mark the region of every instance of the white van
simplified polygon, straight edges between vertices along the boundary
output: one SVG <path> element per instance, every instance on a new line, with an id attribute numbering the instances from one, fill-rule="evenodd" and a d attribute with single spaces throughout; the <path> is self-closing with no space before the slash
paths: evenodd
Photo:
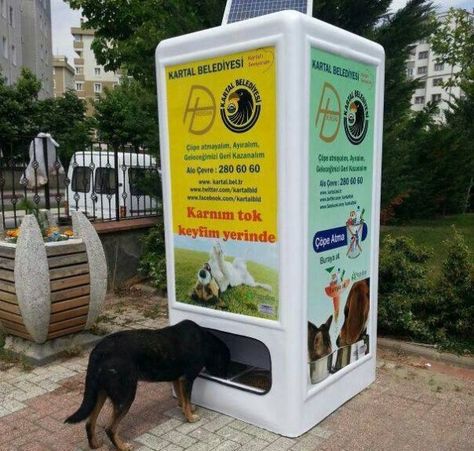
<path id="1" fill-rule="evenodd" d="M 112 151 L 95 150 L 91 151 L 76 152 L 71 159 L 68 171 L 68 178 L 70 182 L 68 186 L 68 203 L 70 211 L 79 210 L 85 213 L 89 218 L 102 219 L 130 218 L 156 215 L 158 204 L 156 198 L 144 193 L 142 182 L 148 175 L 151 180 L 156 179 L 156 185 L 160 184 L 159 174 L 156 159 L 149 154 L 125 152 L 120 151 L 116 153 Z"/>

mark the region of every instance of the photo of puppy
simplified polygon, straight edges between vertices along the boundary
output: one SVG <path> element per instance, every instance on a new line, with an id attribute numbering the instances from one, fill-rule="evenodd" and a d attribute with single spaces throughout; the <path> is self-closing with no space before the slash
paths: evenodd
<path id="1" fill-rule="evenodd" d="M 218 285 L 214 277 L 213 277 L 211 268 L 209 264 L 205 263 L 202 268 L 198 271 L 196 284 L 190 296 L 193 300 L 197 301 L 206 302 L 214 302 L 221 303 L 220 294 L 220 290 Z"/>
<path id="2" fill-rule="evenodd" d="M 210 252 L 210 258 L 208 263 L 211 269 L 213 275 L 219 287 L 221 293 L 223 293 L 230 287 L 234 287 L 242 285 L 246 285 L 252 287 L 259 287 L 272 292 L 272 288 L 270 285 L 256 282 L 248 270 L 246 262 L 242 258 L 235 257 L 232 263 L 226 261 L 222 247 L 218 241 L 212 248 Z"/>
<path id="3" fill-rule="evenodd" d="M 65 420 L 65 423 L 77 423 L 87 419 L 86 430 L 90 448 L 96 449 L 102 446 L 96 435 L 96 421 L 107 397 L 111 400 L 113 407 L 113 415 L 111 424 L 106 430 L 108 436 L 115 447 L 121 451 L 131 450 L 131 446 L 121 440 L 117 431 L 120 422 L 128 412 L 135 398 L 138 381 L 158 382 L 163 381 L 172 381 L 183 413 L 188 422 L 196 422 L 200 417 L 194 413 L 191 403 L 191 394 L 194 381 L 204 367 L 212 375 L 219 377 L 226 377 L 230 356 L 229 349 L 221 340 L 192 321 L 186 320 L 175 325 L 158 330 L 131 330 L 111 334 L 98 343 L 90 354 L 86 377 L 84 397 L 81 405 L 77 411 Z"/>
<path id="4" fill-rule="evenodd" d="M 339 348 L 347 345 L 353 344 L 362 339 L 366 333 L 367 324 L 370 305 L 370 295 L 369 291 L 370 279 L 368 278 L 354 283 L 351 288 L 345 305 L 344 311 L 345 319 L 336 343 Z"/>
<path id="5" fill-rule="evenodd" d="M 327 322 L 322 324 L 318 327 L 313 323 L 308 321 L 308 358 L 310 362 L 315 361 L 332 353 L 332 346 L 329 332 L 331 325 L 333 317 L 332 315 L 325 321 Z"/>

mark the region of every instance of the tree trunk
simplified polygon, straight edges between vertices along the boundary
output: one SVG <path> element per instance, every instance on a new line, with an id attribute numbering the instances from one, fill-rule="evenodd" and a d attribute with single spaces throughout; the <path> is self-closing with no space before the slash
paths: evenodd
<path id="1" fill-rule="evenodd" d="M 468 187 L 465 201 L 463 210 L 463 214 L 465 214 L 468 210 L 470 206 L 470 200 L 471 192 L 473 185 L 474 179 L 473 181 L 473 176 L 471 176 Z"/>

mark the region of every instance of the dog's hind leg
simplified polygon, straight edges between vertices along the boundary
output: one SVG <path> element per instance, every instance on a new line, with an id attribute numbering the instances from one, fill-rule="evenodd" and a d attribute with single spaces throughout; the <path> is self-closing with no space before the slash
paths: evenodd
<path id="1" fill-rule="evenodd" d="M 127 444 L 119 437 L 117 432 L 119 424 L 128 412 L 135 398 L 138 380 L 135 374 L 124 366 L 117 370 L 117 377 L 109 379 L 108 393 L 113 405 L 113 412 L 111 424 L 106 430 L 107 435 L 114 445 L 119 451 L 128 451 L 132 449 L 131 445 Z"/>
<path id="2" fill-rule="evenodd" d="M 86 424 L 86 431 L 90 449 L 99 449 L 102 445 L 102 441 L 99 441 L 96 435 L 96 425 L 97 419 L 107 397 L 104 391 L 99 392 L 97 400 L 93 410 Z"/>
<path id="3" fill-rule="evenodd" d="M 115 447 L 120 451 L 130 451 L 133 449 L 131 445 L 123 441 L 119 436 L 117 431 L 120 422 L 125 416 L 128 412 L 132 403 L 131 402 L 127 405 L 123 406 L 113 406 L 113 414 L 112 421 L 110 425 L 106 430 L 107 435 Z"/>

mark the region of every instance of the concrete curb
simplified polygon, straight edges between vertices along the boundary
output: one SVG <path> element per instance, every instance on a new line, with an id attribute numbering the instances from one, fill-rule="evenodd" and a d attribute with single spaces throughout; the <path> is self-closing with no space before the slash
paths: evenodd
<path id="1" fill-rule="evenodd" d="M 380 337 L 378 336 L 377 343 L 379 347 L 391 350 L 404 352 L 411 355 L 422 356 L 428 359 L 448 364 L 470 369 L 474 369 L 474 357 L 468 356 L 460 356 L 450 353 L 439 352 L 435 349 L 398 340 Z"/>
<path id="2" fill-rule="evenodd" d="M 58 359 L 63 353 L 73 349 L 87 350 L 91 348 L 97 343 L 105 337 L 94 335 L 86 331 L 81 332 L 47 341 L 46 343 L 40 344 L 25 340 L 19 337 L 9 336 L 6 337 L 4 348 L 13 354 L 23 358 L 26 363 L 35 366 L 42 366 L 50 363 Z"/>

